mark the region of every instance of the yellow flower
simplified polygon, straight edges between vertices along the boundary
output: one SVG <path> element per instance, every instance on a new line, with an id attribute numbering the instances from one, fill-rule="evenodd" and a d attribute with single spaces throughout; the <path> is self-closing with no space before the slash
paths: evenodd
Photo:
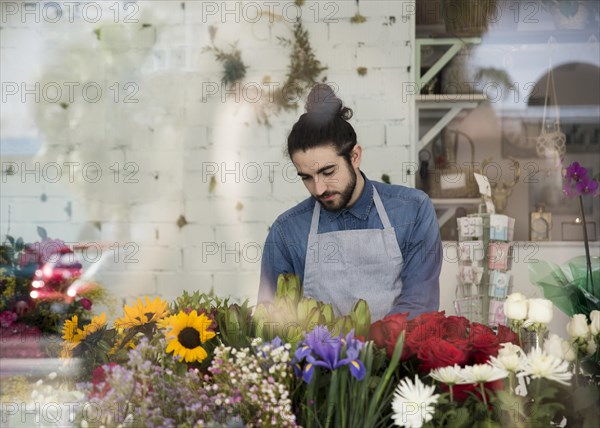
<path id="1" fill-rule="evenodd" d="M 80 342 L 88 337 L 92 334 L 100 330 L 105 327 L 107 322 L 106 315 L 103 311 L 99 316 L 93 317 L 90 323 L 84 326 L 83 330 L 79 329 L 73 338 L 73 342 Z"/>
<path id="2" fill-rule="evenodd" d="M 66 320 L 63 329 L 63 339 L 65 340 L 61 352 L 61 358 L 71 358 L 73 351 L 81 342 L 94 333 L 105 327 L 107 322 L 105 313 L 104 312 L 98 316 L 92 318 L 91 322 L 83 327 L 83 329 L 78 328 L 78 318 L 75 314 L 71 320 Z"/>
<path id="3" fill-rule="evenodd" d="M 181 357 L 186 362 L 200 362 L 205 359 L 208 355 L 204 348 L 200 345 L 217 335 L 211 331 L 207 331 L 212 321 L 204 314 L 198 315 L 195 310 L 190 313 L 180 312 L 176 315 L 170 317 L 163 323 L 172 329 L 166 333 L 166 337 L 168 344 L 165 352 L 172 352 L 176 355 Z"/>
<path id="4" fill-rule="evenodd" d="M 146 303 L 144 304 L 141 299 L 137 298 L 137 303 L 131 306 L 124 306 L 124 317 L 117 319 L 114 324 L 115 328 L 132 328 L 136 326 L 140 326 L 160 320 L 169 314 L 168 307 L 168 303 L 157 297 L 152 301 L 147 297 L 145 297 Z"/>
<path id="5" fill-rule="evenodd" d="M 66 341 L 73 342 L 78 329 L 78 315 L 73 315 L 72 319 L 65 321 L 63 328 L 63 334 L 62 338 Z"/>

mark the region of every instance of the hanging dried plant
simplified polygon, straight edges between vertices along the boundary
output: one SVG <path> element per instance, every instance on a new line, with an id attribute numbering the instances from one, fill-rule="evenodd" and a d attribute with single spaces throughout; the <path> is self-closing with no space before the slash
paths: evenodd
<path id="1" fill-rule="evenodd" d="M 360 14 L 359 5 L 359 0 L 356 0 L 356 6 L 357 10 L 355 14 L 350 20 L 350 22 L 354 24 L 358 24 L 366 22 L 367 18 Z"/>
<path id="2" fill-rule="evenodd" d="M 291 46 L 290 62 L 284 86 L 286 94 L 281 93 L 281 98 L 275 100 L 282 108 L 287 110 L 298 107 L 296 101 L 289 101 L 299 99 L 303 92 L 317 83 L 319 75 L 328 68 L 317 59 L 310 43 L 308 31 L 304 29 L 301 19 L 297 19 L 296 23 L 294 24 L 293 41 L 285 38 L 279 38 L 280 42 L 285 46 Z"/>
<path id="3" fill-rule="evenodd" d="M 209 33 L 211 41 L 211 46 L 205 47 L 202 52 L 210 51 L 214 53 L 216 60 L 223 64 L 223 75 L 221 81 L 225 86 L 230 86 L 246 77 L 246 71 L 247 67 L 241 57 L 241 52 L 237 47 L 237 42 L 230 45 L 231 51 L 227 52 L 215 46 L 214 41 L 217 29 L 213 26 L 209 26 Z"/>

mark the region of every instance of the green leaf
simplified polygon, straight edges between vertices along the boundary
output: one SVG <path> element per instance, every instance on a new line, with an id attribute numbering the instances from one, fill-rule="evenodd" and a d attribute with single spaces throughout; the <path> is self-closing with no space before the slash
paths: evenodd
<path id="1" fill-rule="evenodd" d="M 47 240 L 48 238 L 47 232 L 44 227 L 38 226 L 37 227 L 37 232 L 41 239 L 43 240 Z"/>
<path id="2" fill-rule="evenodd" d="M 14 246 L 15 242 L 15 241 L 14 237 L 10 236 L 11 235 L 6 235 L 6 239 L 10 242 L 10 244 Z"/>
<path id="3" fill-rule="evenodd" d="M 18 251 L 22 251 L 24 248 L 24 242 L 22 238 L 20 237 L 19 237 L 16 242 L 15 245 L 15 250 Z"/>

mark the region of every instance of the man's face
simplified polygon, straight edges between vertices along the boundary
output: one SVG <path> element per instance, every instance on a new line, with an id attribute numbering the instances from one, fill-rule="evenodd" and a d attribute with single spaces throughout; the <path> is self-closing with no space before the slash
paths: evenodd
<path id="1" fill-rule="evenodd" d="M 354 195 L 356 186 L 358 165 L 360 161 L 360 155 L 357 162 L 352 161 L 354 165 L 349 164 L 346 159 L 338 155 L 332 146 L 322 146 L 302 151 L 297 151 L 292 156 L 292 160 L 297 169 L 298 174 L 302 179 L 304 184 L 311 195 L 318 199 L 327 211 L 336 211 L 346 207 Z"/>

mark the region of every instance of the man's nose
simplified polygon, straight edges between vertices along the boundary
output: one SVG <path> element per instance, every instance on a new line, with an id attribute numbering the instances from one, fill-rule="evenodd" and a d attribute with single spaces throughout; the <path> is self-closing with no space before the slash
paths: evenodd
<path id="1" fill-rule="evenodd" d="M 324 179 L 320 178 L 316 178 L 315 181 L 315 193 L 319 196 L 326 192 L 327 188 L 327 185 Z"/>

